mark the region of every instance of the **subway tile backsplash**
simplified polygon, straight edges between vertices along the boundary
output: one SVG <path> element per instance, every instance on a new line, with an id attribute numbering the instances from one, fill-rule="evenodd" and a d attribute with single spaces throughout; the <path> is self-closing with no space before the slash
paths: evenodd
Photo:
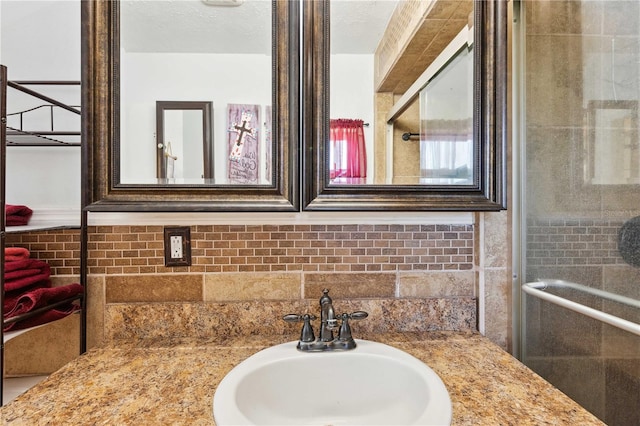
<path id="1" fill-rule="evenodd" d="M 422 270 L 426 271 L 469 270 L 473 268 L 474 235 L 472 225 L 196 225 L 191 227 L 192 267 L 165 268 L 164 263 L 163 226 L 102 226 L 89 230 L 89 274 L 148 274 L 172 272 L 279 272 L 294 271 L 317 272 L 370 272 Z"/>
<path id="2" fill-rule="evenodd" d="M 89 228 L 89 243 L 88 274 L 155 274 L 189 272 L 211 273 L 224 272 L 364 272 L 431 271 L 472 271 L 474 259 L 474 230 L 472 225 L 197 225 L 191 227 L 192 263 L 191 267 L 164 267 L 163 226 L 101 226 Z M 29 248 L 32 257 L 48 261 L 52 267 L 52 275 L 79 275 L 80 234 L 78 229 L 7 234 L 6 245 Z"/>

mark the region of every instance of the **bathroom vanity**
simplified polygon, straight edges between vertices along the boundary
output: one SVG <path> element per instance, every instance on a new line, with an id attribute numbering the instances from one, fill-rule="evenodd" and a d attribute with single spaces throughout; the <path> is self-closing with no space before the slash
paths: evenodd
<path id="1" fill-rule="evenodd" d="M 94 424 L 213 425 L 212 400 L 218 383 L 234 366 L 261 349 L 283 342 L 295 340 L 296 336 L 252 336 L 212 341 L 174 340 L 170 342 L 150 340 L 118 341 L 117 345 L 93 349 L 53 374 L 46 380 L 1 409 L 0 416 L 3 425 L 33 425 L 56 424 L 75 425 Z M 561 424 L 599 425 L 603 423 L 497 346 L 479 334 L 466 332 L 435 332 L 364 335 L 359 338 L 382 342 L 403 350 L 425 362 L 441 377 L 451 397 L 453 408 L 453 425 L 526 425 Z M 309 385 L 301 377 L 300 392 Z"/>

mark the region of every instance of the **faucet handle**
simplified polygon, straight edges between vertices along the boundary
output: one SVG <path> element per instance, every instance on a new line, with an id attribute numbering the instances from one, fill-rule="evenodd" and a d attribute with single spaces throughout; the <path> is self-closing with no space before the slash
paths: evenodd
<path id="1" fill-rule="evenodd" d="M 338 317 L 342 319 L 342 324 L 341 324 L 338 337 L 340 341 L 352 341 L 353 339 L 351 332 L 351 328 L 348 321 L 351 319 L 355 320 L 359 320 L 368 317 L 368 313 L 364 311 L 357 311 L 350 314 L 344 313 Z"/>
<path id="2" fill-rule="evenodd" d="M 297 322 L 301 322 L 303 321 L 303 317 L 302 315 L 294 314 L 288 314 L 283 317 L 283 321 L 293 323 Z"/>
<path id="3" fill-rule="evenodd" d="M 357 320 L 359 320 L 364 319 L 368 317 L 368 313 L 364 311 L 356 311 L 348 315 L 350 319 Z"/>
<path id="4" fill-rule="evenodd" d="M 310 322 L 316 319 L 316 316 L 308 314 L 302 315 L 292 314 L 288 314 L 283 317 L 284 321 L 293 323 L 294 322 L 304 322 L 301 332 L 300 341 L 303 342 L 312 342 L 316 339 Z"/>

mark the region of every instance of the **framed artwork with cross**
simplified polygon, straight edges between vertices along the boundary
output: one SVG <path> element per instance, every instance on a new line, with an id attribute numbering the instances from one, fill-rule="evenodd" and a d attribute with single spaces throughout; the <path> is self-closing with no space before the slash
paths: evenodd
<path id="1" fill-rule="evenodd" d="M 228 164 L 228 177 L 229 183 L 242 184 L 258 184 L 260 177 L 260 152 L 261 134 L 260 105 L 234 104 L 228 104 L 228 124 L 227 128 Z"/>

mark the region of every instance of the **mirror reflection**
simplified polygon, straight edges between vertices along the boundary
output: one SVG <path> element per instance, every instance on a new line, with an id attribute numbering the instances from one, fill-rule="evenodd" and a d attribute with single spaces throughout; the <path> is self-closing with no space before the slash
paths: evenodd
<path id="1" fill-rule="evenodd" d="M 330 122 L 325 161 L 329 185 L 475 185 L 480 154 L 478 142 L 473 140 L 473 0 L 418 2 L 405 0 L 393 1 L 368 1 L 330 0 Z"/>
<path id="2" fill-rule="evenodd" d="M 157 101 L 156 106 L 156 146 L 157 178 L 168 183 L 194 183 L 213 178 L 212 168 L 211 119 L 211 102 L 165 101 Z"/>
<path id="3" fill-rule="evenodd" d="M 474 181 L 474 153 L 473 130 L 473 56 L 465 44 L 452 59 L 420 92 L 420 143 L 419 147 L 420 169 L 420 183 L 431 185 L 471 185 Z"/>
<path id="4" fill-rule="evenodd" d="M 271 185 L 274 152 L 271 144 L 272 64 L 272 3 L 268 1 L 248 0 L 229 6 L 198 0 L 168 1 L 147 1 L 125 0 L 120 3 L 120 131 L 119 184 L 248 185 Z M 163 135 L 156 128 L 156 102 L 166 99 L 179 102 L 205 102 L 209 104 L 211 122 L 209 147 L 205 136 L 200 137 L 200 143 L 178 144 L 178 135 L 171 135 L 171 151 L 160 139 L 174 128 L 162 127 Z M 176 111 L 163 114 L 164 125 L 178 121 L 182 123 L 177 132 L 181 135 L 202 133 L 205 120 L 196 114 L 187 128 L 191 113 Z"/>

